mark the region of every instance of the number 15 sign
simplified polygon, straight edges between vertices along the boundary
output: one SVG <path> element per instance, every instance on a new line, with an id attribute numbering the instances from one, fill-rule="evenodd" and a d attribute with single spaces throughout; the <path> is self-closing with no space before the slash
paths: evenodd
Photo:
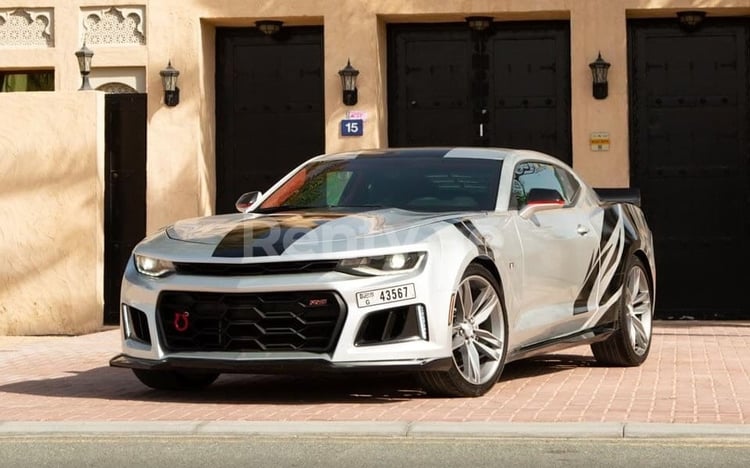
<path id="1" fill-rule="evenodd" d="M 363 136 L 363 119 L 345 119 L 341 121 L 341 136 Z"/>

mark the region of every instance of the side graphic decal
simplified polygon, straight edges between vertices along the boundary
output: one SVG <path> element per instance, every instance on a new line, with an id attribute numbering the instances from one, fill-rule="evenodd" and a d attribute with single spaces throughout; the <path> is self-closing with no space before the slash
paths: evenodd
<path id="1" fill-rule="evenodd" d="M 574 315 L 585 313 L 589 311 L 589 299 L 594 289 L 599 278 L 600 257 L 599 252 L 601 250 L 601 246 L 600 249 L 594 252 L 589 262 L 589 265 L 585 282 L 574 303 Z"/>
<path id="2" fill-rule="evenodd" d="M 599 248 L 591 262 L 586 280 L 574 304 L 574 313 L 594 312 L 583 328 L 588 328 L 596 325 L 622 295 L 622 286 L 612 291 L 610 287 L 620 267 L 625 249 L 625 234 L 623 213 L 621 205 L 614 205 L 606 208 L 603 217 L 602 234 Z"/>
<path id="3" fill-rule="evenodd" d="M 452 223 L 461 233 L 477 247 L 478 253 L 494 260 L 495 257 L 493 252 L 485 238 L 472 222 L 469 220 L 456 220 Z"/>

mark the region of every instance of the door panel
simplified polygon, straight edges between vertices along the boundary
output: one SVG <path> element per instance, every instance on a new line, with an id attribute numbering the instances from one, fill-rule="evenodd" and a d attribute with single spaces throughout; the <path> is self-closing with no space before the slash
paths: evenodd
<path id="1" fill-rule="evenodd" d="M 255 28 L 217 29 L 217 213 L 233 213 L 235 200 L 242 193 L 253 190 L 264 191 L 298 164 L 324 151 L 323 66 L 323 44 L 322 27 L 287 27 L 281 36 L 265 36 Z"/>
<path id="2" fill-rule="evenodd" d="M 584 283 L 595 251 L 599 243 L 587 212 L 583 208 L 569 207 L 536 213 L 530 220 L 519 220 L 518 228 L 524 255 L 523 262 L 523 282 L 522 289 L 523 301 L 519 305 L 520 315 L 519 328 L 525 339 L 521 345 L 526 346 L 541 340 L 556 336 L 562 336 L 576 331 L 581 319 L 574 316 L 574 303 L 581 287 Z M 578 231 L 583 226 L 589 232 L 582 234 Z"/>
<path id="3" fill-rule="evenodd" d="M 747 240 L 750 236 L 750 162 L 748 103 L 748 26 L 731 20 L 714 19 L 696 32 L 688 34 L 670 21 L 630 21 L 632 186 L 641 188 L 644 210 L 654 235 L 659 287 L 656 306 L 658 317 L 696 316 L 703 318 L 748 313 L 742 291 L 750 278 L 746 266 L 750 256 Z"/>
<path id="4" fill-rule="evenodd" d="M 120 288 L 123 273 L 135 245 L 145 237 L 146 223 L 146 94 L 107 94 L 105 98 L 105 211 L 104 216 L 105 228 L 104 275 L 104 324 L 117 324 L 119 320 Z"/>

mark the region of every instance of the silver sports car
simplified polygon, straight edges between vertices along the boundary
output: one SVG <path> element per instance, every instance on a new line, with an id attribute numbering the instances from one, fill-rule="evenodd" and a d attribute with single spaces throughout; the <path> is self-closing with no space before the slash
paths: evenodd
<path id="1" fill-rule="evenodd" d="M 592 189 L 558 159 L 534 151 L 479 148 L 415 148 L 356 151 L 317 156 L 295 169 L 265 193 L 249 192 L 236 202 L 240 213 L 179 221 L 142 241 L 135 249 L 123 278 L 121 303 L 122 353 L 111 360 L 111 365 L 130 368 L 145 385 L 159 389 L 195 389 L 211 384 L 220 373 L 291 373 L 358 370 L 415 372 L 428 392 L 444 395 L 479 396 L 494 386 L 507 362 L 588 342 L 597 361 L 611 365 L 634 366 L 644 362 L 650 350 L 655 284 L 653 240 L 634 189 Z"/>

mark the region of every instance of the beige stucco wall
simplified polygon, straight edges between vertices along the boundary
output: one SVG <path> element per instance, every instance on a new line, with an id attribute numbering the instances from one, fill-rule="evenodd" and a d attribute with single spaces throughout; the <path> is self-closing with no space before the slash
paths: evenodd
<path id="1" fill-rule="evenodd" d="M 70 92 L 48 93 L 0 93 L 0 229 L 0 335 L 63 334 L 83 333 L 98 329 L 102 323 L 103 182 L 101 177 L 103 156 L 103 94 L 96 92 Z"/>
<path id="2" fill-rule="evenodd" d="M 0 96 L 0 212 L 3 222 L 0 231 L 0 334 L 62 333 L 87 331 L 101 323 L 102 255 L 101 126 L 102 100 L 93 93 L 75 93 L 81 82 L 74 53 L 81 45 L 81 7 L 144 6 L 146 45 L 94 47 L 93 69 L 132 68 L 145 71 L 145 86 L 148 93 L 147 230 L 151 232 L 178 219 L 212 213 L 215 195 L 215 31 L 218 26 L 252 26 L 257 19 L 278 19 L 287 25 L 324 25 L 326 151 L 387 146 L 387 95 L 386 24 L 396 22 L 459 22 L 469 15 L 491 15 L 498 21 L 557 19 L 571 22 L 572 134 L 574 167 L 591 183 L 598 186 L 627 186 L 629 182 L 627 45 L 626 19 L 638 17 L 675 17 L 675 11 L 698 8 L 713 16 L 737 16 L 750 14 L 750 0 L 261 0 L 245 1 L 225 0 L 0 0 L 0 8 L 54 8 L 54 48 L 36 49 L 0 48 L 0 69 L 55 68 L 56 93 Z M 338 71 L 349 60 L 360 70 L 358 110 L 368 113 L 364 137 L 340 138 L 338 124 L 349 108 L 342 104 Z M 592 98 L 589 64 L 600 52 L 612 65 L 609 75 L 609 98 L 600 101 Z M 180 72 L 181 103 L 176 107 L 164 107 L 159 72 L 170 61 Z M 592 152 L 588 146 L 591 132 L 609 132 L 611 143 L 610 152 Z"/>

